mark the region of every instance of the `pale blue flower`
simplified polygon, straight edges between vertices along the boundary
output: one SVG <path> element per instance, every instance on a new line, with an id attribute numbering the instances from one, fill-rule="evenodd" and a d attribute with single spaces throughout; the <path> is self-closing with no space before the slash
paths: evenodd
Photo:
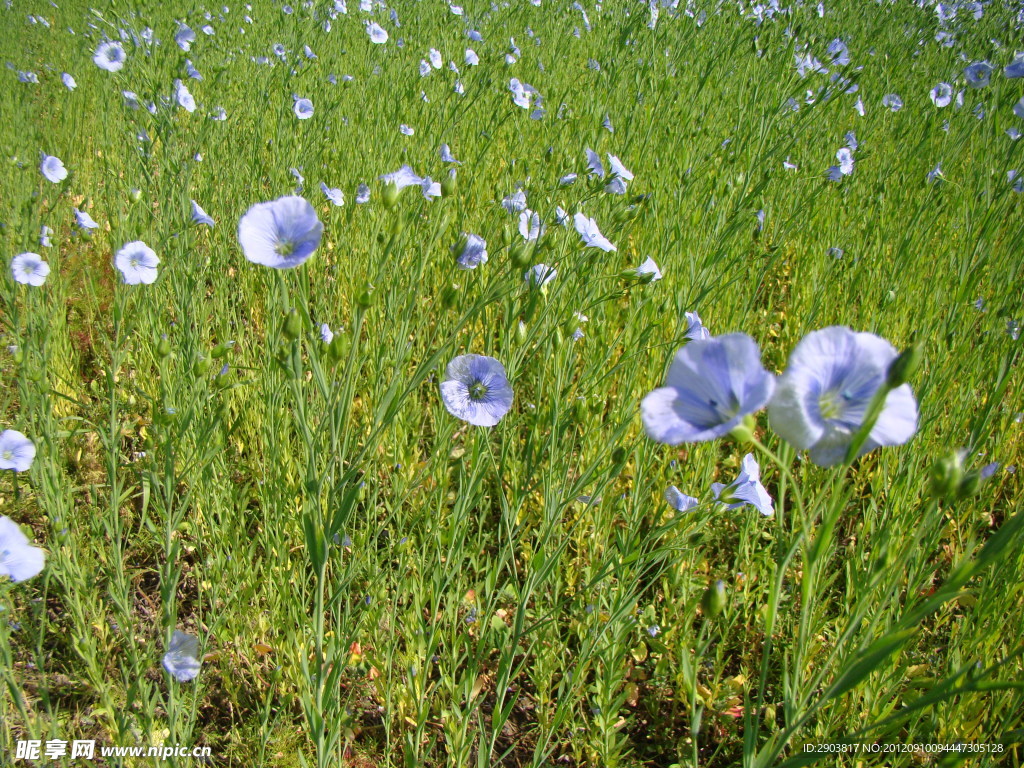
<path id="1" fill-rule="evenodd" d="M 599 156 L 594 151 L 589 148 L 585 148 L 585 153 L 587 157 L 588 167 L 591 175 L 595 175 L 600 178 L 604 178 L 605 174 L 605 170 Z"/>
<path id="2" fill-rule="evenodd" d="M 471 66 L 475 66 L 479 64 L 479 57 L 473 49 L 467 48 L 465 51 L 465 56 L 464 60 L 466 65 Z"/>
<path id="3" fill-rule="evenodd" d="M 13 582 L 22 582 L 39 574 L 44 566 L 45 555 L 42 549 L 31 545 L 19 526 L 6 516 L 0 516 L 0 576 L 7 576 Z"/>
<path id="4" fill-rule="evenodd" d="M 440 159 L 444 162 L 458 164 L 462 164 L 452 154 L 448 144 L 445 143 L 440 146 Z"/>
<path id="5" fill-rule="evenodd" d="M 73 76 L 66 72 L 63 72 L 61 78 L 62 82 L 67 89 L 72 91 L 78 86 Z"/>
<path id="6" fill-rule="evenodd" d="M 406 124 L 400 124 L 400 131 L 403 135 L 410 136 L 414 135 L 415 131 L 414 129 Z"/>
<path id="7" fill-rule="evenodd" d="M 879 389 L 885 384 L 888 370 L 898 353 L 889 342 L 873 334 L 855 332 L 844 326 L 832 326 L 808 334 L 793 350 L 787 368 L 781 377 L 768 409 L 772 428 L 785 440 L 800 449 L 809 449 L 811 461 L 824 467 L 842 463 L 855 434 L 861 427 L 870 403 Z M 903 384 L 888 393 L 882 410 L 859 454 L 864 454 L 880 446 L 900 445 L 908 441 L 917 430 L 917 405 L 909 384 Z"/>
<path id="8" fill-rule="evenodd" d="M 585 246 L 597 248 L 606 252 L 615 252 L 616 248 L 599 230 L 595 220 L 587 217 L 582 213 L 579 212 L 574 215 L 574 226 L 581 237 Z"/>
<path id="9" fill-rule="evenodd" d="M 75 208 L 73 209 L 77 225 L 83 229 L 88 230 L 98 229 L 99 225 L 88 213 Z"/>
<path id="10" fill-rule="evenodd" d="M 333 340 L 334 334 L 327 322 L 320 325 L 320 335 L 321 341 L 325 344 L 330 344 Z"/>
<path id="11" fill-rule="evenodd" d="M 993 67 L 986 61 L 972 62 L 965 68 L 964 73 L 965 78 L 970 86 L 974 88 L 983 88 L 989 85 Z"/>
<path id="12" fill-rule="evenodd" d="M 557 276 L 557 271 L 555 268 L 539 262 L 524 273 L 524 281 L 528 283 L 531 287 L 543 288 Z"/>
<path id="13" fill-rule="evenodd" d="M 742 461 L 740 473 L 735 481 L 727 486 L 720 483 L 713 483 L 712 488 L 715 498 L 726 505 L 728 509 L 735 509 L 748 504 L 755 507 L 763 516 L 772 516 L 774 512 L 772 499 L 760 481 L 760 468 L 752 454 L 746 454 Z"/>
<path id="14" fill-rule="evenodd" d="M 12 260 L 11 265 L 12 276 L 16 282 L 36 287 L 42 286 L 50 272 L 50 266 L 43 260 L 39 254 L 28 252 L 16 255 Z"/>
<path id="15" fill-rule="evenodd" d="M 512 214 L 520 212 L 526 209 L 527 205 L 527 199 L 525 193 L 521 190 L 517 190 L 516 192 L 505 197 L 502 202 L 502 205 L 505 210 Z"/>
<path id="16" fill-rule="evenodd" d="M 253 205 L 239 221 L 238 238 L 245 257 L 253 263 L 280 269 L 297 267 L 312 255 L 320 243 L 323 227 L 312 205 L 300 196 L 284 196 L 276 200 Z"/>
<path id="17" fill-rule="evenodd" d="M 478 235 L 474 234 L 467 234 L 463 246 L 460 252 L 457 256 L 457 265 L 462 269 L 474 269 L 479 265 L 487 262 L 488 258 L 486 247 L 486 241 Z"/>
<path id="18" fill-rule="evenodd" d="M 696 311 L 684 313 L 687 321 L 687 330 L 684 338 L 690 340 L 702 340 L 711 338 L 711 334 L 703 324 L 699 315 Z"/>
<path id="19" fill-rule="evenodd" d="M 442 400 L 449 413 L 476 426 L 495 426 L 510 409 L 513 401 L 513 391 L 507 377 L 504 366 L 493 357 L 469 354 L 456 357 L 447 366 L 445 379 L 440 385 Z"/>
<path id="20" fill-rule="evenodd" d="M 371 191 L 368 185 L 362 183 L 357 186 L 357 192 L 355 200 L 356 204 L 364 204 L 369 202 L 371 194 Z"/>
<path id="21" fill-rule="evenodd" d="M 930 97 L 934 105 L 939 108 L 943 108 L 947 106 L 952 102 L 953 92 L 951 85 L 942 81 L 932 89 L 930 93 Z"/>
<path id="22" fill-rule="evenodd" d="M 67 178 L 68 172 L 63 163 L 58 157 L 48 155 L 44 153 L 42 159 L 40 166 L 40 170 L 43 176 L 49 181 L 53 183 L 58 183 Z"/>
<path id="23" fill-rule="evenodd" d="M 98 45 L 93 57 L 94 63 L 101 69 L 108 72 L 116 72 L 122 69 L 127 57 L 123 47 L 120 42 L 104 41 Z"/>
<path id="24" fill-rule="evenodd" d="M 1004 76 L 1011 79 L 1020 78 L 1024 78 L 1024 53 L 1017 53 L 1011 63 L 1004 68 Z"/>
<path id="25" fill-rule="evenodd" d="M 739 424 L 745 415 L 753 413 L 768 404 L 775 386 L 775 378 L 761 366 L 758 344 L 749 336 L 740 332 L 719 337 L 691 341 L 677 352 L 668 372 L 666 386 L 654 390 L 643 399 L 641 410 L 643 423 L 649 437 L 659 442 L 675 445 L 685 442 L 699 442 L 723 437 Z"/>
<path id="26" fill-rule="evenodd" d="M 638 277 L 648 282 L 653 282 L 662 279 L 662 273 L 652 258 L 649 255 L 642 264 L 635 270 Z"/>
<path id="27" fill-rule="evenodd" d="M 51 247 L 52 243 L 49 236 L 53 234 L 53 230 L 45 224 L 41 226 L 39 238 L 40 246 L 43 247 Z"/>
<path id="28" fill-rule="evenodd" d="M 544 233 L 545 229 L 544 225 L 538 213 L 525 208 L 520 214 L 518 229 L 522 237 L 527 241 L 535 241 Z"/>
<path id="29" fill-rule="evenodd" d="M 399 169 L 392 173 L 381 175 L 379 178 L 382 182 L 394 184 L 399 191 L 408 186 L 416 185 L 418 186 L 422 185 L 423 179 L 415 173 L 409 165 L 404 165 Z"/>
<path id="30" fill-rule="evenodd" d="M 215 222 L 202 208 L 195 200 L 191 200 L 192 209 L 191 213 L 192 221 L 197 224 L 211 227 L 215 227 Z"/>
<path id="31" fill-rule="evenodd" d="M 388 38 L 388 34 L 380 25 L 375 22 L 367 22 L 366 29 L 368 35 L 372 43 L 377 44 L 383 44 L 387 42 Z"/>
<path id="32" fill-rule="evenodd" d="M 174 39 L 176 43 L 183 51 L 188 52 L 192 43 L 196 38 L 194 31 L 184 24 L 180 24 L 179 28 L 175 34 Z"/>
<path id="33" fill-rule="evenodd" d="M 152 284 L 157 278 L 157 266 L 160 260 L 154 251 L 141 241 L 133 241 L 124 245 L 115 256 L 115 266 L 121 271 L 124 283 L 129 285 L 146 284 Z"/>
<path id="34" fill-rule="evenodd" d="M 175 80 L 174 86 L 175 90 L 175 99 L 180 106 L 190 113 L 194 112 L 196 108 L 196 103 L 194 98 L 188 90 L 187 86 L 180 80 Z"/>
<path id="35" fill-rule="evenodd" d="M 298 119 L 303 120 L 311 118 L 314 113 L 314 109 L 312 101 L 307 98 L 300 98 L 295 100 L 293 108 L 295 114 Z"/>
<path id="36" fill-rule="evenodd" d="M 894 112 L 898 111 L 902 108 L 903 104 L 902 100 L 898 94 L 894 93 L 884 95 L 882 101 L 883 106 L 888 108 Z"/>
<path id="37" fill-rule="evenodd" d="M 201 660 L 199 656 L 199 644 L 198 637 L 175 629 L 167 651 L 163 657 L 162 664 L 166 671 L 180 683 L 192 681 L 198 674 L 201 666 Z"/>
<path id="38" fill-rule="evenodd" d="M 16 472 L 27 471 L 33 462 L 36 452 L 33 442 L 22 433 L 16 430 L 7 429 L 0 434 L 0 470 L 12 470 Z"/>
<path id="39" fill-rule="evenodd" d="M 340 207 L 344 205 L 344 196 L 342 190 L 339 188 L 330 188 L 322 181 L 320 185 L 321 190 L 324 194 L 335 206 Z"/>
<path id="40" fill-rule="evenodd" d="M 676 486 L 672 485 L 665 490 L 664 498 L 671 507 L 679 512 L 686 512 L 694 508 L 700 504 L 699 499 L 683 494 Z"/>

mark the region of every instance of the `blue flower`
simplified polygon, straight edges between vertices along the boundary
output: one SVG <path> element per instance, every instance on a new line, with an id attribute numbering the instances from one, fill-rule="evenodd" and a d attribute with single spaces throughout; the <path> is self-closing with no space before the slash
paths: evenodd
<path id="1" fill-rule="evenodd" d="M 785 440 L 800 449 L 809 449 L 811 461 L 825 467 L 843 462 L 853 438 L 862 425 L 871 400 L 885 383 L 889 367 L 897 356 L 897 351 L 889 342 L 873 334 L 855 332 L 844 326 L 832 326 L 808 334 L 793 350 L 768 409 L 772 428 Z M 917 405 L 909 385 L 903 384 L 888 393 L 882 411 L 860 451 L 860 456 L 878 447 L 903 444 L 917 431 Z"/>
<path id="2" fill-rule="evenodd" d="M 36 253 L 27 252 L 16 255 L 12 260 L 11 265 L 12 276 L 16 282 L 36 287 L 42 286 L 50 272 L 50 266 Z"/>
<path id="3" fill-rule="evenodd" d="M 726 505 L 728 509 L 735 509 L 748 504 L 754 506 L 763 516 L 772 516 L 774 512 L 772 499 L 760 481 L 760 468 L 752 454 L 747 454 L 742 461 L 740 473 L 735 481 L 728 486 L 720 483 L 713 483 L 712 488 L 715 498 Z"/>
<path id="4" fill-rule="evenodd" d="M 674 509 L 679 512 L 686 512 L 694 508 L 699 505 L 699 499 L 683 494 L 676 486 L 672 485 L 664 492 L 664 497 L 668 504 Z"/>
<path id="5" fill-rule="evenodd" d="M 575 214 L 573 219 L 575 228 L 582 238 L 585 247 L 592 247 L 600 249 L 606 252 L 612 252 L 616 251 L 616 246 L 609 241 L 600 231 L 595 220 L 587 217 L 583 213 L 579 212 Z"/>
<path id="6" fill-rule="evenodd" d="M 175 629 L 169 647 L 162 660 L 163 667 L 180 683 L 188 682 L 194 679 L 200 671 L 201 661 L 199 657 L 199 644 L 198 637 Z"/>
<path id="7" fill-rule="evenodd" d="M 486 241 L 478 235 L 472 234 L 466 235 L 460 251 L 457 256 L 457 265 L 463 269 L 474 269 L 479 265 L 487 262 L 488 258 L 486 247 Z"/>
<path id="8" fill-rule="evenodd" d="M 22 433 L 15 430 L 5 430 L 0 435 L 0 470 L 12 470 L 16 472 L 28 471 L 34 459 L 36 451 L 33 442 Z"/>
<path id="9" fill-rule="evenodd" d="M 78 86 L 73 76 L 66 72 L 64 72 L 61 77 L 62 82 L 68 90 L 73 90 Z"/>
<path id="10" fill-rule="evenodd" d="M 300 98 L 295 100 L 293 109 L 295 114 L 298 119 L 303 120 L 311 118 L 314 113 L 314 109 L 312 101 L 307 98 Z"/>
<path id="11" fill-rule="evenodd" d="M 191 43 L 195 41 L 196 37 L 194 31 L 184 24 L 180 24 L 179 28 L 175 34 L 174 39 L 176 43 L 183 51 L 188 52 L 190 49 Z"/>
<path id="12" fill-rule="evenodd" d="M 99 225 L 88 213 L 75 208 L 73 208 L 77 225 L 83 229 L 90 230 L 97 229 Z"/>
<path id="13" fill-rule="evenodd" d="M 487 356 L 471 354 L 456 357 L 447 366 L 445 379 L 440 385 L 441 396 L 445 406 L 451 414 L 476 426 L 495 426 L 510 409 L 513 401 L 513 391 L 507 378 L 504 366 L 498 360 Z"/>
<path id="14" fill-rule="evenodd" d="M 344 205 L 344 196 L 340 188 L 330 188 L 323 182 L 321 182 L 320 186 L 323 193 L 335 206 L 340 207 Z"/>
<path id="15" fill-rule="evenodd" d="M 23 581 L 38 575 L 44 567 L 44 553 L 42 549 L 29 544 L 28 539 L 16 523 L 6 516 L 0 516 L 0 576 L 8 576 L 13 583 Z"/>
<path id="16" fill-rule="evenodd" d="M 387 42 L 388 38 L 388 34 L 380 25 L 375 22 L 367 22 L 366 29 L 368 35 L 372 43 L 379 44 L 383 44 Z"/>
<path id="17" fill-rule="evenodd" d="M 662 279 L 662 273 L 652 258 L 649 255 L 642 264 L 636 268 L 636 275 L 642 280 L 649 283 Z"/>
<path id="18" fill-rule="evenodd" d="M 129 285 L 144 284 L 152 284 L 157 278 L 157 266 L 160 260 L 154 251 L 141 241 L 133 241 L 124 245 L 115 256 L 115 266 L 121 271 L 124 283 Z"/>
<path id="19" fill-rule="evenodd" d="M 462 164 L 452 154 L 449 145 L 445 143 L 440 145 L 440 159 L 444 162 L 458 164 Z"/>
<path id="20" fill-rule="evenodd" d="M 238 230 L 238 238 L 245 257 L 251 262 L 278 269 L 297 267 L 312 255 L 320 243 L 323 227 L 310 203 L 299 196 L 285 196 L 273 201 L 254 204 L 240 220 Z"/>
<path id="21" fill-rule="evenodd" d="M 686 312 L 685 316 L 688 324 L 685 338 L 689 340 L 699 340 L 711 338 L 711 334 L 703 324 L 699 315 L 696 311 L 691 312 Z"/>
<path id="22" fill-rule="evenodd" d="M 970 86 L 974 88 L 979 88 L 988 87 L 993 69 L 987 61 L 972 62 L 965 68 L 964 73 L 965 78 Z"/>
<path id="23" fill-rule="evenodd" d="M 58 183 L 64 180 L 68 176 L 68 172 L 63 163 L 58 157 L 43 154 L 40 166 L 40 170 L 43 176 L 49 181 L 53 183 Z"/>
<path id="24" fill-rule="evenodd" d="M 123 47 L 119 42 L 104 41 L 98 45 L 93 57 L 94 63 L 100 68 L 108 72 L 117 72 L 123 67 L 127 57 Z"/>
<path id="25" fill-rule="evenodd" d="M 191 200 L 192 208 L 191 218 L 194 223 L 211 227 L 215 227 L 215 222 L 202 208 L 195 200 Z"/>
<path id="26" fill-rule="evenodd" d="M 528 283 L 531 287 L 543 288 L 557 276 L 557 271 L 555 268 L 539 262 L 524 273 L 524 281 Z"/>
<path id="27" fill-rule="evenodd" d="M 762 367 L 757 343 L 747 334 L 737 333 L 714 338 L 691 341 L 677 352 L 668 373 L 666 386 L 655 390 L 644 398 L 641 409 L 644 426 L 649 437 L 659 442 L 671 444 L 712 440 L 727 435 L 745 416 L 762 408 L 770 400 L 775 384 L 774 377 Z"/>
<path id="28" fill-rule="evenodd" d="M 174 86 L 175 88 L 175 99 L 180 106 L 190 113 L 194 112 L 196 108 L 196 103 L 194 98 L 188 90 L 187 86 L 180 80 L 175 80 Z"/>

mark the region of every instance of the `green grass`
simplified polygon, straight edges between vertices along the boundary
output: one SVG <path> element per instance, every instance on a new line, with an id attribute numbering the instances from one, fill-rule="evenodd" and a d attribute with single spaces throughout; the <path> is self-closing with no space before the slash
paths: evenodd
<path id="1" fill-rule="evenodd" d="M 703 766 L 988 764 L 1024 762 L 1022 486 L 1020 343 L 1006 330 L 1022 313 L 1024 211 L 1006 171 L 1024 168 L 1024 143 L 1007 137 L 1024 85 L 1002 76 L 1020 32 L 1011 11 L 994 2 L 978 22 L 961 9 L 953 48 L 938 45 L 936 11 L 907 2 L 810 5 L 757 27 L 731 4 L 703 3 L 705 23 L 664 10 L 653 30 L 643 3 L 587 4 L 591 30 L 567 2 L 500 6 L 466 0 L 461 19 L 438 2 L 398 3 L 399 28 L 378 10 L 389 43 L 370 44 L 356 1 L 323 32 L 328 3 L 286 14 L 270 5 L 214 13 L 208 38 L 200 5 L 16 2 L 0 14 L 0 59 L 39 74 L 37 85 L 0 70 L 0 229 L 4 258 L 38 250 L 53 270 L 41 289 L 0 278 L 0 428 L 24 431 L 39 450 L 29 473 L 0 472 L 0 509 L 48 552 L 43 574 L 21 584 L 0 583 L 0 763 L 12 758 L 18 739 L 96 739 L 100 745 L 208 745 L 218 766 Z M 695 309 L 713 334 L 749 332 L 776 374 L 806 332 L 839 323 L 926 351 L 913 380 L 920 430 L 907 445 L 872 452 L 846 468 L 819 469 L 779 440 L 761 412 L 754 447 L 727 440 L 670 447 L 645 437 L 638 404 L 663 378 Z M 295 191 L 294 166 L 325 227 L 322 245 L 304 266 L 282 274 L 246 262 L 236 239 L 237 222 L 251 205 Z M 501 359 L 516 392 L 513 408 L 493 430 L 465 425 L 446 412 L 437 387 L 446 363 L 466 351 Z M 557 265 L 558 277 L 543 292 L 528 289 L 510 259 L 518 222 L 499 205 L 520 184 L 549 227 L 531 261 Z M 726 509 L 712 501 L 710 483 L 732 481 L 745 452 L 757 454 L 777 515 Z M 442 180 L 441 142 L 460 159 L 455 194 L 428 202 L 412 187 L 389 209 L 378 176 L 406 164 Z M 848 42 L 858 94 L 822 94 L 828 75 L 797 76 L 793 56 L 805 42 L 821 61 L 835 36 Z M 963 446 L 970 470 L 998 460 L 1001 470 L 965 499 L 930 494 L 931 465 Z M 160 663 L 175 628 L 198 635 L 206 657 L 194 683 L 175 683 Z M 160 255 L 159 279 L 152 286 L 121 286 L 112 254 L 140 238 Z M 999 752 L 813 754 L 805 744 L 984 744 Z M 125 44 L 129 60 L 119 73 L 102 72 L 90 60 L 100 36 L 149 27 L 159 46 Z M 636 176 L 623 197 L 586 178 L 585 147 L 617 155 Z M 592 215 L 618 252 L 583 250 L 575 230 L 554 224 L 555 206 Z M 129 110 L 120 91 L 159 103 L 183 77 L 200 109 Z M 469 231 L 487 239 L 490 261 L 472 271 L 457 270 L 451 248 Z M 824 177 L 851 129 L 859 142 L 854 173 L 837 185 Z M 532 84 L 543 96 L 543 120 L 512 104 L 509 77 Z M 941 80 L 965 89 L 963 107 L 934 108 L 927 92 Z M 996 67 L 988 89 L 966 88 L 962 67 L 986 57 Z M 54 186 L 38 173 L 40 151 L 62 158 L 71 176 Z M 668 484 L 703 500 L 695 511 L 675 515 L 662 498 Z M 651 254 L 665 278 L 649 285 L 623 274 Z M 700 603 L 714 581 L 725 582 L 725 611 L 713 617 Z M 73 206 L 87 210 L 102 226 L 88 237 L 74 227 Z M 182 17 L 198 34 L 187 55 L 172 40 Z M 213 230 L 190 223 L 190 198 L 218 221 Z M 436 47 L 446 66 L 421 79 L 417 66 Z M 295 119 L 292 94 L 313 100 L 314 117 Z M 345 207 L 327 204 L 318 183 L 344 189 Z M 280 332 L 289 309 L 303 320 L 297 340 Z M 321 322 L 338 334 L 331 349 L 318 341 Z M 373 189 L 369 205 L 353 203 L 359 182 Z M 890 91 L 904 99 L 899 113 L 880 106 Z M 52 248 L 37 245 L 41 225 L 54 229 Z M 480 53 L 480 67 L 462 65 L 466 45 Z M 929 185 L 925 175 L 941 162 L 944 180 Z M 511 36 L 522 55 L 506 67 Z M 188 57 L 205 79 L 186 79 Z"/>

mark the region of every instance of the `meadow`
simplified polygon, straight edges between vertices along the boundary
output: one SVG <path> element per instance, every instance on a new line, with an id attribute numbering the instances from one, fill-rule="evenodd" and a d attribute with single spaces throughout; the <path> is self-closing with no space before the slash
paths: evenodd
<path id="1" fill-rule="evenodd" d="M 352 766 L 895 766 L 1024 764 L 1024 532 L 1020 321 L 1024 315 L 1024 11 L 1019 2 L 632 0 L 427 0 L 234 3 L 6 0 L 0 21 L 0 587 L 0 765 L 81 765 L 70 743 L 95 741 L 95 765 Z M 209 748 L 209 757 L 100 757 L 100 746 Z"/>

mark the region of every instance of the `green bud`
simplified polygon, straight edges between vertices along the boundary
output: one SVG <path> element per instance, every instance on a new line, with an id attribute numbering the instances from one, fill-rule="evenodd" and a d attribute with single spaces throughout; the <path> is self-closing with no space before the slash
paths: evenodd
<path id="1" fill-rule="evenodd" d="M 219 359 L 224 356 L 232 349 L 235 344 L 235 341 L 228 341 L 217 345 L 212 351 L 210 356 L 214 359 Z"/>
<path id="2" fill-rule="evenodd" d="M 292 341 L 298 339 L 301 334 L 302 328 L 301 320 L 296 310 L 292 309 L 287 315 L 282 328 L 282 334 L 287 340 Z"/>
<path id="3" fill-rule="evenodd" d="M 451 197 L 456 191 L 457 185 L 455 176 L 449 174 L 441 183 L 441 189 L 442 197 Z"/>
<path id="4" fill-rule="evenodd" d="M 528 334 L 528 330 L 526 325 L 523 321 L 519 321 L 516 330 L 516 334 L 519 341 L 521 343 L 525 342 L 527 338 Z"/>
<path id="5" fill-rule="evenodd" d="M 399 214 L 392 220 L 390 230 L 392 235 L 400 235 L 405 228 L 406 224 L 405 218 L 403 215 Z"/>
<path id="6" fill-rule="evenodd" d="M 356 298 L 356 304 L 361 308 L 366 309 L 372 306 L 373 302 L 373 286 L 368 283 L 366 283 Z"/>
<path id="7" fill-rule="evenodd" d="M 727 605 L 727 594 L 724 581 L 719 579 L 712 583 L 705 592 L 701 600 L 701 607 L 705 615 L 710 618 L 715 618 L 721 614 L 725 609 Z"/>
<path id="8" fill-rule="evenodd" d="M 965 499 L 975 495 L 980 489 L 983 481 L 979 471 L 973 470 L 964 475 L 957 488 L 956 493 L 957 497 L 961 499 Z"/>
<path id="9" fill-rule="evenodd" d="M 528 242 L 523 241 L 516 244 L 510 249 L 510 259 L 513 266 L 518 269 L 524 269 L 530 265 L 532 255 L 530 247 Z"/>
<path id="10" fill-rule="evenodd" d="M 328 353 L 330 358 L 336 362 L 344 358 L 348 348 L 349 341 L 347 335 L 339 331 L 335 335 L 330 344 Z"/>
<path id="11" fill-rule="evenodd" d="M 451 309 L 456 305 L 458 297 L 458 286 L 453 284 L 447 287 L 442 291 L 441 298 L 441 304 L 444 309 Z"/>
<path id="12" fill-rule="evenodd" d="M 169 356 L 171 352 L 171 346 L 168 338 L 166 334 L 163 334 L 158 342 L 156 350 L 157 354 L 161 358 L 165 358 Z"/>
<path id="13" fill-rule="evenodd" d="M 742 419 L 739 424 L 728 433 L 729 437 L 739 444 L 744 445 L 752 442 L 755 425 L 755 420 L 752 414 L 747 414 Z"/>
<path id="14" fill-rule="evenodd" d="M 195 362 L 193 366 L 193 373 L 197 378 L 206 375 L 210 369 L 211 364 L 209 360 L 200 356 Z"/>
<path id="15" fill-rule="evenodd" d="M 950 497 L 958 491 L 964 476 L 963 469 L 964 451 L 955 451 L 937 460 L 930 469 L 930 489 L 933 496 L 941 499 Z"/>
<path id="16" fill-rule="evenodd" d="M 902 352 L 892 363 L 889 367 L 887 375 L 887 386 L 893 389 L 907 383 L 921 365 L 924 350 L 922 343 L 917 342 Z"/>
<path id="17" fill-rule="evenodd" d="M 621 447 L 616 447 L 613 451 L 611 456 L 613 463 L 618 464 L 624 463 L 627 457 L 627 453 L 625 449 Z"/>
<path id="18" fill-rule="evenodd" d="M 137 203 L 141 199 L 142 193 L 140 189 L 136 188 L 132 188 L 129 193 L 130 200 L 134 203 Z"/>
<path id="19" fill-rule="evenodd" d="M 19 346 L 15 346 L 12 351 L 13 360 L 15 364 L 20 365 L 24 362 L 24 353 L 23 349 Z"/>
<path id="20" fill-rule="evenodd" d="M 399 194 L 399 190 L 396 184 L 392 183 L 385 184 L 385 187 L 382 196 L 385 207 L 390 210 L 394 208 L 397 203 Z"/>

